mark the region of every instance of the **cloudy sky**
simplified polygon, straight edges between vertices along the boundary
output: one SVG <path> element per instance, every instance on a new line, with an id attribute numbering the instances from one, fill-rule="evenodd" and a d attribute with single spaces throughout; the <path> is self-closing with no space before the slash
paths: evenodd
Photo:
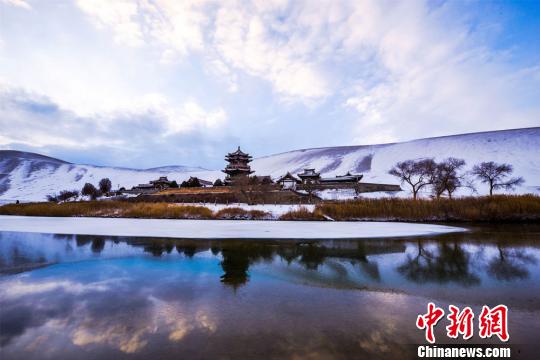
<path id="1" fill-rule="evenodd" d="M 0 0 L 0 148 L 39 152 L 74 162 L 143 168 L 172 164 L 197 165 L 209 168 L 221 168 L 224 154 L 238 145 L 256 156 L 310 147 L 380 143 L 467 132 L 536 126 L 540 126 L 540 2 L 417 1 L 259 0 L 250 1 L 178 0 Z"/>

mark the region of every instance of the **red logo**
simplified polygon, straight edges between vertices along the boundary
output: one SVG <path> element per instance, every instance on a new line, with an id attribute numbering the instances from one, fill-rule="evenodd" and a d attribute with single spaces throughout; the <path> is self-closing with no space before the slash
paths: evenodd
<path id="1" fill-rule="evenodd" d="M 435 343 L 434 328 L 439 321 L 444 315 L 444 310 L 435 306 L 431 301 L 428 305 L 428 309 L 427 313 L 423 315 L 419 315 L 416 322 L 416 326 L 420 329 L 425 329 L 426 340 L 431 343 Z"/>
<path id="2" fill-rule="evenodd" d="M 460 312 L 458 307 L 453 305 L 449 305 L 450 314 L 447 317 L 451 324 L 446 327 L 447 332 L 447 336 L 451 338 L 457 338 L 459 334 L 463 334 L 463 339 L 467 340 L 473 336 L 473 322 L 474 314 L 470 307 L 466 307 Z"/>
<path id="3" fill-rule="evenodd" d="M 497 335 L 501 341 L 505 342 L 508 341 L 509 337 L 507 325 L 507 316 L 508 310 L 505 305 L 499 305 L 491 309 L 484 305 L 479 320 L 479 336 L 482 338 L 489 338 L 494 335 Z"/>
<path id="4" fill-rule="evenodd" d="M 507 321 L 508 309 L 505 305 L 498 305 L 492 308 L 484 305 L 481 313 L 479 317 L 479 336 L 482 338 L 489 338 L 496 334 L 501 341 L 505 342 L 509 340 L 508 325 Z M 457 307 L 453 305 L 449 305 L 449 313 L 447 317 L 449 324 L 446 328 L 448 338 L 458 338 L 461 333 L 463 340 L 469 340 L 474 334 L 474 313 L 470 307 L 465 307 L 462 311 Z M 443 309 L 438 307 L 430 301 L 427 306 L 427 313 L 418 316 L 416 322 L 417 329 L 425 330 L 425 338 L 431 344 L 435 343 L 434 329 L 438 322 L 443 318 L 445 313 Z"/>

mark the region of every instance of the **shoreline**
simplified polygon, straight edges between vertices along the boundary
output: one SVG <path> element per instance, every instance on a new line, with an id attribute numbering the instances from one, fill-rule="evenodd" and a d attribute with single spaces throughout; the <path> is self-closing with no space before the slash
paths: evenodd
<path id="1" fill-rule="evenodd" d="M 319 221 L 295 221 L 233 220 L 225 221 L 217 220 L 149 219 L 78 217 L 47 217 L 0 215 L 0 231 L 40 233 L 89 235 L 104 236 L 133 236 L 193 239 L 335 239 L 388 238 L 394 237 L 425 236 L 468 231 L 465 228 L 441 225 L 398 222 L 341 222 Z"/>
<path id="2" fill-rule="evenodd" d="M 135 218 L 144 219 L 234 220 L 273 221 L 279 220 L 296 221 L 340 221 L 383 222 L 438 223 L 450 224 L 463 223 L 540 223 L 540 196 L 532 195 L 496 195 L 491 197 L 471 197 L 451 199 L 360 199 L 348 201 L 330 201 L 314 204 L 256 204 L 234 203 L 229 204 L 209 203 L 185 203 L 105 200 L 67 202 L 49 202 L 0 205 L 0 215 L 59 217 Z"/>

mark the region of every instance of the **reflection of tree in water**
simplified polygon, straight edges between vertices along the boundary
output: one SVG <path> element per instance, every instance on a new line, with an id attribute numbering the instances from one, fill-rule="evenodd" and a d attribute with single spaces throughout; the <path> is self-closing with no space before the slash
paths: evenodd
<path id="1" fill-rule="evenodd" d="M 396 269 L 408 279 L 417 283 L 436 282 L 440 283 L 455 282 L 467 286 L 479 285 L 480 279 L 471 271 L 470 262 L 470 255 L 456 240 L 452 243 L 444 241 L 439 243 L 436 250 L 430 251 L 424 248 L 421 239 L 417 244 L 418 250 L 416 256 L 407 255 L 407 260 Z"/>
<path id="2" fill-rule="evenodd" d="M 174 248 L 174 244 L 171 242 L 166 242 L 164 246 L 165 251 L 169 254 L 171 253 Z"/>
<path id="3" fill-rule="evenodd" d="M 101 237 L 97 237 L 92 240 L 91 248 L 92 252 L 97 253 L 101 253 L 104 248 L 105 244 L 105 239 Z"/>
<path id="4" fill-rule="evenodd" d="M 525 279 L 529 277 L 529 270 L 527 269 L 527 265 L 532 264 L 536 264 L 536 258 L 522 250 L 505 248 L 501 243 L 497 243 L 498 255 L 493 258 L 487 265 L 487 273 L 498 280 L 504 281 L 508 281 L 516 279 Z"/>
<path id="5" fill-rule="evenodd" d="M 249 277 L 248 271 L 250 262 L 249 252 L 239 248 L 228 249 L 226 248 L 221 250 L 223 258 L 221 265 L 224 273 L 221 277 L 221 281 L 226 284 L 231 286 L 235 289 L 244 284 L 248 281 Z"/>
<path id="6" fill-rule="evenodd" d="M 156 257 L 160 257 L 166 249 L 166 243 L 163 241 L 157 240 L 153 240 L 146 244 L 144 246 L 144 252 L 146 252 L 150 253 L 154 256 Z"/>
<path id="7" fill-rule="evenodd" d="M 368 262 L 367 260 L 365 261 L 360 262 L 360 266 L 361 268 L 368 277 L 378 282 L 382 279 L 380 279 L 380 274 L 379 267 L 377 262 Z"/>
<path id="8" fill-rule="evenodd" d="M 91 244 L 91 251 L 98 254 L 102 252 L 105 246 L 105 244 L 107 239 L 106 237 L 91 235 L 75 235 L 76 246 L 79 247 L 85 246 L 89 244 Z"/>
<path id="9" fill-rule="evenodd" d="M 93 236 L 87 235 L 75 235 L 76 246 L 79 247 L 85 246 L 91 243 L 92 242 Z"/>
<path id="10" fill-rule="evenodd" d="M 311 244 L 301 247 L 301 253 L 299 261 L 302 264 L 309 270 L 316 270 L 324 262 L 325 258 L 325 248 L 321 247 Z"/>
<path id="11" fill-rule="evenodd" d="M 223 283 L 236 288 L 249 281 L 249 266 L 259 262 L 272 262 L 278 256 L 289 264 L 294 262 L 309 270 L 315 271 L 314 275 L 320 272 L 320 266 L 326 263 L 328 259 L 348 259 L 354 266 L 358 266 L 369 278 L 379 281 L 380 277 L 377 263 L 367 259 L 367 254 L 378 254 L 398 251 L 402 252 L 406 248 L 402 245 L 389 244 L 358 242 L 330 242 L 326 244 L 318 242 L 258 242 L 251 242 L 231 240 L 220 241 L 216 240 L 201 240 L 154 238 L 128 238 L 124 239 L 132 246 L 142 247 L 144 251 L 158 257 L 172 253 L 174 249 L 180 254 L 190 259 L 200 252 L 209 251 L 216 257 L 221 253 L 223 258 L 221 264 L 224 273 L 220 278 Z M 98 253 L 104 250 L 105 242 L 113 239 L 104 237 L 83 235 L 74 237 L 78 246 L 83 246 L 91 244 L 91 250 Z M 335 265 L 327 269 L 336 273 L 347 272 L 347 268 Z M 348 275 L 342 273 L 342 277 Z"/>
<path id="12" fill-rule="evenodd" d="M 300 256 L 299 252 L 296 246 L 281 246 L 276 249 L 276 254 L 282 259 L 286 261 L 289 266 L 295 259 L 296 259 Z"/>

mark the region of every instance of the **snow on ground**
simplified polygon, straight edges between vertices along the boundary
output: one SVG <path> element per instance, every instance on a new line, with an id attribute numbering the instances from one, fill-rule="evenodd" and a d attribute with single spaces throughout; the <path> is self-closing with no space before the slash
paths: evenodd
<path id="1" fill-rule="evenodd" d="M 467 161 L 466 169 L 470 170 L 474 165 L 487 160 L 514 165 L 514 176 L 522 176 L 525 180 L 525 185 L 517 189 L 516 193 L 540 193 L 540 127 L 535 128 L 506 130 L 423 139 L 400 143 L 373 145 L 319 148 L 299 150 L 258 158 L 251 163 L 256 175 L 271 175 L 275 180 L 289 171 L 295 175 L 304 168 L 315 168 L 327 177 L 344 174 L 348 172 L 364 174 L 363 181 L 368 182 L 398 184 L 399 180 L 388 174 L 389 169 L 398 162 L 405 160 L 432 157 L 439 161 L 449 157 L 461 158 Z M 62 190 L 81 189 L 86 181 L 96 185 L 101 178 L 107 177 L 111 179 L 114 188 L 121 187 L 129 188 L 140 183 L 145 183 L 160 176 L 167 176 L 178 183 L 192 176 L 211 181 L 225 176 L 221 171 L 206 171 L 202 169 L 173 166 L 142 170 L 70 164 L 57 159 L 48 158 L 37 154 L 8 151 L 0 151 L 0 200 L 9 201 L 44 201 L 47 194 L 56 193 Z M 330 193 L 322 195 L 334 199 L 352 198 L 341 194 Z M 479 194 L 487 194 L 487 187 L 476 181 Z M 404 191 L 395 195 L 399 197 L 411 196 L 409 189 L 404 185 Z M 456 196 L 472 195 L 469 189 L 462 189 Z M 366 194 L 365 197 L 386 197 L 386 193 Z"/>
<path id="2" fill-rule="evenodd" d="M 216 212 L 225 208 L 232 208 L 237 207 L 241 208 L 245 210 L 258 210 L 267 212 L 271 214 L 272 218 L 276 219 L 285 213 L 291 211 L 299 210 L 301 208 L 305 208 L 310 211 L 314 211 L 315 205 L 305 204 L 307 205 L 281 204 L 268 204 L 250 205 L 243 203 L 219 204 L 207 203 L 176 203 L 177 205 L 202 206 L 206 207 L 215 212 Z"/>
<path id="3" fill-rule="evenodd" d="M 492 161 L 511 164 L 514 168 L 514 176 L 522 176 L 525 180 L 525 185 L 518 189 L 517 193 L 540 193 L 540 127 L 534 128 L 506 130 L 422 139 L 400 143 L 376 145 L 335 147 L 298 150 L 255 159 L 251 165 L 257 174 L 267 174 L 277 177 L 289 171 L 294 174 L 299 172 L 304 168 L 315 168 L 325 176 L 343 175 L 348 172 L 364 174 L 363 182 L 398 184 L 399 180 L 387 173 L 396 162 L 410 159 L 433 158 L 438 161 L 450 157 L 463 158 L 466 162 L 466 169 L 470 170 L 474 165 L 484 161 Z M 487 187 L 476 181 L 479 193 L 487 194 Z M 410 196 L 409 188 L 403 186 L 404 191 L 397 196 Z M 470 189 L 463 189 L 458 195 L 471 195 Z"/>
<path id="4" fill-rule="evenodd" d="M 390 237 L 432 235 L 446 233 L 467 231 L 464 228 L 427 224 L 381 222 L 306 222 L 219 220 L 184 220 L 150 219 L 96 218 L 66 217 L 44 217 L 0 216 L 0 231 L 28 232 L 37 233 L 68 234 L 114 236 L 141 236 L 204 239 L 324 239 Z"/>

